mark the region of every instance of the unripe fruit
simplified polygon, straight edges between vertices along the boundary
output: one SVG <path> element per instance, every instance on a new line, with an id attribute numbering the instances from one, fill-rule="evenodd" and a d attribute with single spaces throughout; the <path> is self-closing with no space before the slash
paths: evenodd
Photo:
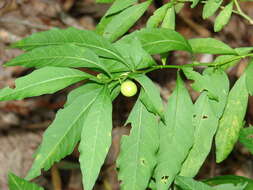
<path id="1" fill-rule="evenodd" d="M 135 83 L 130 80 L 127 80 L 121 84 L 121 92 L 124 96 L 129 97 L 130 97 L 134 96 L 137 92 L 137 87 Z"/>

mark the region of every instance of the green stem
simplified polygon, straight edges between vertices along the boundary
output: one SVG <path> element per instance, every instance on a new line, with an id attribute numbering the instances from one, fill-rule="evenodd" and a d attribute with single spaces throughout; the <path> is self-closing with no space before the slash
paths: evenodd
<path id="1" fill-rule="evenodd" d="M 205 63 L 194 61 L 194 62 L 190 64 L 180 65 L 157 65 L 153 66 L 150 68 L 146 70 L 141 71 L 137 71 L 134 73 L 143 73 L 145 74 L 152 71 L 160 69 L 174 68 L 175 69 L 182 69 L 188 67 L 196 67 L 200 66 L 211 67 L 216 67 L 220 66 L 225 65 L 233 61 L 239 60 L 248 57 L 253 57 L 253 53 L 248 54 L 234 57 L 224 62 L 211 62 Z"/>
<path id="2" fill-rule="evenodd" d="M 248 20 L 251 25 L 253 25 L 253 19 L 251 18 L 243 12 L 238 2 L 238 0 L 234 0 L 234 2 L 236 6 L 238 13 L 235 13 L 241 16 L 245 19 Z"/>

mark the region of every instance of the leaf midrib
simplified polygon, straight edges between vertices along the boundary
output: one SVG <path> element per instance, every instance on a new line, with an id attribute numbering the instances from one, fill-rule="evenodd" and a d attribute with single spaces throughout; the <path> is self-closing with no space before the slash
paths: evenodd
<path id="1" fill-rule="evenodd" d="M 10 62 L 10 65 L 14 64 L 18 64 L 30 61 L 34 61 L 45 60 L 58 58 L 63 59 L 74 59 L 79 60 L 86 61 L 95 65 L 99 65 L 97 66 L 102 67 L 102 65 L 97 64 L 97 63 L 85 58 L 68 56 L 48 56 L 46 57 L 41 57 L 29 59 L 23 58 L 21 59 L 25 59 L 27 60 L 16 61 Z M 5 64 L 8 65 L 8 64 L 9 63 Z M 28 65 L 30 64 L 25 64 Z"/>
<path id="2" fill-rule="evenodd" d="M 42 46 L 55 45 L 72 44 L 79 45 L 77 46 L 91 47 L 101 50 L 110 54 L 117 58 L 119 58 L 117 59 L 124 63 L 125 61 L 118 55 L 114 52 L 109 50 L 110 49 L 103 48 L 98 46 L 87 44 L 80 43 L 74 42 L 62 42 L 54 43 L 46 42 L 42 43 L 43 42 L 39 43 L 29 43 L 29 45 L 16 44 L 15 47 L 19 48 L 26 47 Z"/>
<path id="3" fill-rule="evenodd" d="M 155 45 L 161 43 L 163 43 L 174 42 L 183 46 L 187 49 L 189 49 L 189 47 L 187 46 L 182 42 L 174 40 L 156 40 L 158 41 L 149 42 L 144 44 L 143 47 L 150 46 L 151 45 Z"/>
<path id="4" fill-rule="evenodd" d="M 136 159 L 135 157 L 136 169 L 134 175 L 135 176 L 134 179 L 134 184 L 133 182 L 134 186 L 135 186 L 137 178 L 136 175 L 137 177 L 137 170 L 139 167 L 137 166 L 139 166 L 138 162 L 139 164 L 138 159 L 139 154 L 140 150 L 139 152 L 140 148 L 140 143 L 141 137 L 140 139 L 141 133 L 140 131 L 141 129 L 142 116 L 143 108 L 140 102 L 140 110 L 139 115 L 138 130 L 138 143 L 135 144 L 138 144 L 137 148 Z"/>
<path id="5" fill-rule="evenodd" d="M 56 145 L 54 147 L 48 154 L 48 156 L 43 160 L 45 161 L 41 162 L 40 167 L 40 169 L 42 165 L 43 166 L 46 161 L 50 158 L 52 154 L 58 146 L 63 140 L 67 135 L 71 129 L 72 129 L 75 124 L 83 114 L 90 106 L 92 103 L 93 105 L 93 103 L 97 97 L 96 95 L 90 102 L 89 104 L 85 106 L 83 110 L 79 113 L 78 118 L 77 116 L 70 125 L 70 126 L 66 132 L 65 135 L 63 135 Z"/>
<path id="6" fill-rule="evenodd" d="M 93 148 L 92 154 L 91 158 L 94 158 L 95 154 L 95 152 L 98 150 L 95 148 L 94 147 L 96 147 L 97 143 L 98 135 L 98 128 L 100 127 L 96 127 L 95 131 L 96 129 L 95 135 L 96 133 L 95 138 L 95 145 Z M 101 123 L 101 119 L 100 119 L 102 115 L 103 114 L 99 114 L 99 120 L 97 117 L 97 126 L 101 126 L 99 124 Z M 94 167 L 94 160 L 96 159 L 92 159 L 91 166 L 89 169 L 92 170 Z M 89 176 L 87 182 L 90 182 L 91 175 L 87 175 Z M 99 112 L 103 112 L 103 108 L 102 110 L 101 108 Z M 102 99 L 104 99 L 105 95 L 104 93 Z M 97 100 L 98 95 L 96 98 Z M 91 173 L 90 171 L 89 174 Z M 103 107 L 103 104 L 102 105 Z"/>
<path id="7" fill-rule="evenodd" d="M 11 175 L 11 177 L 13 180 L 12 181 L 16 184 L 16 188 L 17 186 L 19 190 L 23 190 L 21 188 L 14 177 Z"/>
<path id="8" fill-rule="evenodd" d="M 18 89 L 19 90 L 9 88 L 7 88 L 12 90 L 13 91 L 9 93 L 4 96 L 0 96 L 0 99 L 5 97 L 8 96 L 12 95 L 19 92 L 30 88 L 35 87 L 44 83 L 48 83 L 57 81 L 58 80 L 66 79 L 71 78 L 82 78 L 80 77 L 86 78 L 86 76 L 80 75 L 71 75 L 73 76 L 64 77 L 66 76 L 51 79 L 39 82 L 40 83 L 31 84 L 22 88 Z"/>

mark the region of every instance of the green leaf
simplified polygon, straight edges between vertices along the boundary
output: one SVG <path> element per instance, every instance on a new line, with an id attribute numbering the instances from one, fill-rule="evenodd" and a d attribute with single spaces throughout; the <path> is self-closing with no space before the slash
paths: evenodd
<path id="1" fill-rule="evenodd" d="M 246 74 L 246 84 L 248 92 L 252 97 L 253 95 L 253 59 L 252 59 L 249 64 L 245 72 Z"/>
<path id="2" fill-rule="evenodd" d="M 219 163 L 226 159 L 228 155 L 229 155 L 238 139 L 240 130 L 243 125 L 243 121 L 245 116 L 247 106 L 248 98 L 248 93 L 246 88 L 245 79 L 245 75 L 244 75 L 239 78 L 239 79 L 235 84 L 231 90 L 229 94 L 227 104 L 222 117 L 220 121 L 218 130 L 215 138 L 216 148 L 216 162 Z"/>
<path id="3" fill-rule="evenodd" d="M 28 37 L 21 40 L 13 45 L 12 47 L 19 48 L 25 50 L 31 50 L 35 48 L 46 46 L 55 45 L 64 45 L 70 43 L 80 46 L 86 47 L 87 48 L 93 51 L 98 55 L 104 57 L 115 59 L 124 62 L 117 52 L 113 47 L 112 44 L 105 39 L 99 35 L 92 31 L 85 30 L 81 30 L 71 27 L 72 28 L 64 29 L 52 29 L 48 31 L 36 33 Z"/>
<path id="4" fill-rule="evenodd" d="M 183 50 L 187 51 L 192 52 L 191 46 L 185 38 L 177 32 L 173 30 L 162 28 L 147 28 L 135 32 L 129 35 L 126 36 L 121 40 L 127 42 L 132 39 L 136 37 L 140 40 L 141 43 L 143 48 L 150 54 L 159 54 L 174 50 Z"/>
<path id="5" fill-rule="evenodd" d="M 205 90 L 208 91 L 208 95 L 211 100 L 210 101 L 210 105 L 214 113 L 216 114 L 217 118 L 220 118 L 223 113 L 227 100 L 227 98 L 229 90 L 229 80 L 225 72 L 221 70 L 217 69 L 213 69 L 211 68 L 205 69 L 202 75 L 200 73 L 196 72 L 191 68 L 185 68 L 183 70 L 188 79 L 194 80 L 194 83 L 192 84 L 192 88 L 197 91 L 201 92 Z"/>
<path id="6" fill-rule="evenodd" d="M 106 85 L 96 98 L 94 102 L 91 106 L 86 118 L 83 123 L 83 127 L 81 135 L 81 141 L 79 147 L 80 154 L 79 161 L 80 162 L 83 179 L 82 178 L 84 189 L 87 190 L 92 190 L 98 176 L 101 167 L 105 159 L 111 145 L 112 115 L 112 104 L 111 100 L 110 93 Z"/>
<path id="7" fill-rule="evenodd" d="M 131 189 L 132 190 L 146 189 L 148 185 L 151 176 L 156 163 L 156 153 L 158 149 L 159 145 L 158 126 L 158 121 L 156 117 L 146 109 L 142 103 L 139 98 L 131 112 L 129 117 L 126 123 L 131 123 L 131 132 L 129 136 L 123 136 L 121 142 L 121 150 L 117 162 L 119 169 L 119 179 L 122 180 L 121 187 L 122 190 L 126 189 L 127 190 Z"/>
<path id="8" fill-rule="evenodd" d="M 32 73 L 25 76 L 17 79 L 14 84 L 16 84 L 14 89 L 7 87 L 1 90 L 0 91 L 0 101 L 13 100 L 18 100 L 29 97 L 38 96 L 45 94 L 51 94 L 81 80 L 87 79 L 93 76 L 81 71 L 69 68 L 51 67 L 46 67 L 33 71 Z"/>
<path id="9" fill-rule="evenodd" d="M 193 144 L 194 138 L 194 126 L 192 121 L 193 119 L 193 106 L 191 98 L 182 80 L 178 73 L 178 80 L 177 78 L 176 88 L 168 100 L 168 106 L 165 115 L 166 126 L 161 122 L 160 129 L 160 145 L 157 157 L 158 161 L 157 166 L 155 170 L 155 176 L 157 185 L 157 189 L 162 190 L 167 190 L 180 170 L 184 160 L 185 160 Z"/>
<path id="10" fill-rule="evenodd" d="M 141 44 L 139 40 L 135 38 L 128 43 L 120 42 L 114 44 L 115 47 L 124 59 L 129 69 L 130 67 L 132 70 L 136 70 L 146 68 L 156 64 L 156 63 L 150 55 L 143 49 Z M 114 65 L 111 65 L 110 69 L 113 69 Z"/>
<path id="11" fill-rule="evenodd" d="M 147 28 L 157 28 L 162 22 L 166 14 L 168 9 L 171 5 L 171 3 L 168 3 L 164 5 L 155 11 L 152 16 L 148 19 L 147 24 Z"/>
<path id="12" fill-rule="evenodd" d="M 36 177 L 40 175 L 41 169 L 48 170 L 52 165 L 71 153 L 80 139 L 81 133 L 83 127 L 88 127 L 91 125 L 84 126 L 87 125 L 83 122 L 87 119 L 86 118 L 91 105 L 94 103 L 97 98 L 99 91 L 93 91 L 89 93 L 84 93 L 83 95 L 79 96 L 72 101 L 73 95 L 71 99 L 68 99 L 69 105 L 62 109 L 57 112 L 55 120 L 53 122 L 44 133 L 42 142 L 36 154 L 34 162 L 26 178 L 31 179 Z"/>
<path id="13" fill-rule="evenodd" d="M 227 5 L 225 7 L 219 14 L 216 18 L 214 25 L 214 31 L 217 32 L 221 30 L 229 21 L 232 14 L 233 8 L 233 1 L 232 1 Z"/>
<path id="14" fill-rule="evenodd" d="M 252 155 L 253 153 L 253 127 L 251 126 L 247 128 L 242 128 L 240 132 L 239 139 L 239 140 L 251 153 Z"/>
<path id="15" fill-rule="evenodd" d="M 244 190 L 252 190 L 253 188 L 253 180 L 245 177 L 232 175 L 226 175 L 224 176 L 219 176 L 209 179 L 204 180 L 204 182 L 212 186 L 223 184 L 228 184 L 228 183 L 236 185 L 244 184 L 247 183 L 247 185 Z"/>
<path id="16" fill-rule="evenodd" d="M 181 190 L 212 190 L 213 188 L 202 182 L 196 181 L 193 179 L 189 177 L 179 176 L 177 176 L 175 181 L 176 185 L 180 187 L 181 188 L 183 189 Z"/>
<path id="17" fill-rule="evenodd" d="M 209 153 L 211 149 L 213 138 L 215 134 L 218 124 L 219 119 L 213 112 L 212 108 L 210 104 L 212 104 L 212 100 L 210 100 L 206 92 L 203 92 L 197 100 L 194 106 L 194 124 L 195 128 L 194 137 L 194 143 L 187 157 L 182 166 L 182 168 L 180 174 L 182 176 L 190 177 L 194 177 L 198 172 L 200 168 L 204 162 Z"/>
<path id="18" fill-rule="evenodd" d="M 205 19 L 213 15 L 217 10 L 220 6 L 222 4 L 223 0 L 207 0 L 207 1 L 204 6 L 202 15 L 203 19 Z"/>
<path id="19" fill-rule="evenodd" d="M 200 0 L 192 0 L 191 8 L 193 8 L 198 4 Z"/>
<path id="20" fill-rule="evenodd" d="M 116 0 L 113 4 L 108 10 L 105 15 L 105 17 L 107 17 L 111 15 L 116 14 L 122 11 L 138 2 L 137 0 L 123 0 L 125 1 L 120 0 Z"/>
<path id="21" fill-rule="evenodd" d="M 164 116 L 164 108 L 160 94 L 160 92 L 158 89 L 150 79 L 145 75 L 137 75 L 132 78 L 139 82 L 144 90 L 144 93 L 141 94 L 141 99 L 140 99 L 149 111 L 155 114 L 158 114 L 163 120 Z"/>
<path id="22" fill-rule="evenodd" d="M 133 5 L 138 1 L 136 0 L 123 0 L 125 1 L 120 0 L 116 0 L 112 6 L 109 9 L 106 13 L 102 18 L 96 27 L 96 32 L 101 35 L 103 35 L 106 27 L 112 20 L 113 19 L 120 13 L 127 8 L 132 6 Z"/>
<path id="23" fill-rule="evenodd" d="M 128 60 L 125 60 L 125 63 L 123 64 L 119 61 L 111 59 L 108 59 L 100 58 L 101 61 L 111 73 L 126 72 L 131 71 L 131 70 L 128 65 L 129 65 Z"/>
<path id="24" fill-rule="evenodd" d="M 27 181 L 19 177 L 12 173 L 10 173 L 9 172 L 8 177 L 9 190 L 45 190 L 41 187 L 40 187 L 37 185 L 33 183 Z"/>
<path id="25" fill-rule="evenodd" d="M 110 73 L 109 72 L 105 66 L 100 61 L 98 56 L 94 53 L 86 48 L 78 46 L 71 44 L 64 44 L 66 45 L 54 46 L 47 46 L 35 49 L 31 51 L 21 55 L 15 58 L 8 62 L 5 66 L 14 66 L 21 65 L 27 67 L 43 67 L 47 66 L 66 67 L 72 67 L 76 68 L 80 67 L 93 68 L 99 69 L 108 73 Z"/>
<path id="26" fill-rule="evenodd" d="M 217 65 L 219 65 L 219 69 L 220 68 L 224 70 L 226 70 L 231 67 L 237 64 L 242 59 L 236 59 L 237 57 L 237 55 L 220 55 L 219 57 L 218 55 L 214 61 L 214 64 Z M 243 47 L 239 48 L 236 48 L 234 49 L 238 55 L 245 55 L 249 53 L 253 50 L 253 47 Z"/>
<path id="27" fill-rule="evenodd" d="M 238 55 L 245 55 L 253 51 L 253 47 L 241 47 L 239 48 L 235 48 L 235 52 L 236 51 Z"/>
<path id="28" fill-rule="evenodd" d="M 152 1 L 148 1 L 137 5 L 135 5 L 126 9 L 117 15 L 113 17 L 111 21 L 107 25 L 104 30 L 103 36 L 111 41 L 115 41 L 117 39 L 129 30 L 135 23 L 144 13 L 147 9 L 151 2 Z"/>
<path id="29" fill-rule="evenodd" d="M 174 5 L 175 9 L 175 12 L 178 13 L 182 10 L 185 4 L 184 2 L 179 2 Z"/>
<path id="30" fill-rule="evenodd" d="M 236 59 L 237 55 L 219 55 L 221 56 L 217 56 L 214 61 L 213 60 L 214 65 L 219 65 L 219 68 L 223 69 L 224 71 L 237 64 L 238 62 L 239 64 L 240 59 Z"/>
<path id="31" fill-rule="evenodd" d="M 214 187 L 213 188 L 213 189 L 218 190 L 245 190 L 245 188 L 247 185 L 247 183 L 242 183 L 244 184 L 233 185 L 235 184 L 224 184 L 218 185 Z"/>
<path id="32" fill-rule="evenodd" d="M 100 90 L 101 92 L 102 85 L 95 83 L 89 83 L 85 84 L 77 88 L 76 88 L 73 90 L 68 94 L 66 104 L 65 102 L 64 107 L 68 107 L 67 106 L 72 104 L 77 98 L 85 94 L 87 95 L 90 94 L 95 94 L 99 93 Z"/>
<path id="33" fill-rule="evenodd" d="M 163 28 L 167 28 L 173 30 L 175 30 L 175 23 L 176 25 L 175 21 L 176 23 L 175 19 L 176 21 L 175 9 L 173 5 L 172 7 L 171 7 L 168 9 L 163 21 L 161 27 Z"/>
<path id="34" fill-rule="evenodd" d="M 122 86 L 118 85 L 112 89 L 111 92 L 111 97 L 112 101 L 117 98 L 118 94 L 119 95 L 121 91 L 121 87 Z"/>
<path id="35" fill-rule="evenodd" d="M 195 53 L 200 53 L 217 54 L 224 54 L 222 55 L 229 54 L 237 54 L 236 51 L 221 41 L 217 40 L 213 38 L 196 38 L 188 40 L 192 48 L 194 54 Z M 215 0 L 211 0 L 213 1 Z"/>
<path id="36" fill-rule="evenodd" d="M 181 176 L 177 176 L 176 179 L 176 185 L 180 187 L 180 190 L 244 190 L 247 185 L 247 183 L 239 184 L 236 185 L 232 184 L 224 184 L 218 185 L 214 187 L 211 187 L 206 184 L 202 182 L 197 181 L 191 178 Z"/>

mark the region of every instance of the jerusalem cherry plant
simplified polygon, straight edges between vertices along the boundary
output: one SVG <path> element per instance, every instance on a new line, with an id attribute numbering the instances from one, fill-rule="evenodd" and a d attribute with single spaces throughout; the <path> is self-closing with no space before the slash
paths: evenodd
<path id="1" fill-rule="evenodd" d="M 116 163 L 121 190 L 143 190 L 147 189 L 158 190 L 176 189 L 181 190 L 200 190 L 204 189 L 237 190 L 252 189 L 253 180 L 236 176 L 227 176 L 211 179 L 201 182 L 194 179 L 207 157 L 214 141 L 216 153 L 216 162 L 220 163 L 227 158 L 238 140 L 253 153 L 253 128 L 244 121 L 249 95 L 253 95 L 253 47 L 244 47 L 232 48 L 223 42 L 213 38 L 201 38 L 185 39 L 182 35 L 175 31 L 175 21 L 176 15 L 184 5 L 194 7 L 198 4 L 203 4 L 203 19 L 207 18 L 219 11 L 214 24 L 214 30 L 219 31 L 228 23 L 232 13 L 244 17 L 249 24 L 253 23 L 251 18 L 242 12 L 238 1 L 208 0 L 204 2 L 197 0 L 182 1 L 173 0 L 161 6 L 148 18 L 146 26 L 139 30 L 127 33 L 130 29 L 148 9 L 153 2 L 150 0 L 139 2 L 135 0 L 99 0 L 104 3 L 114 2 L 99 23 L 94 31 L 81 30 L 73 28 L 57 29 L 36 33 L 15 43 L 12 47 L 21 49 L 26 52 L 8 62 L 3 66 L 21 66 L 35 69 L 31 73 L 15 80 L 15 88 L 6 87 L 0 90 L 0 101 L 17 100 L 47 94 L 51 94 L 78 82 L 82 84 L 67 95 L 67 100 L 63 108 L 58 111 L 54 120 L 44 133 L 42 141 L 34 156 L 34 161 L 25 179 L 20 178 L 12 173 L 8 176 L 10 190 L 22 189 L 31 190 L 44 189 L 29 181 L 41 175 L 41 171 L 47 171 L 55 164 L 71 153 L 77 146 L 80 153 L 79 159 L 84 190 L 92 190 L 111 145 L 112 137 L 112 111 L 114 99 L 121 93 L 127 97 L 136 96 L 136 102 L 131 111 L 125 125 L 130 124 L 131 128 L 130 134 L 122 137 L 119 156 Z M 177 74 L 176 85 L 165 106 L 157 87 L 147 75 L 151 70 L 176 69 Z M 230 84 L 226 70 L 240 62 L 243 58 L 249 61 L 244 72 L 234 84 Z M 166 61 L 171 51 L 186 51 L 193 58 L 183 65 L 177 65 Z M 194 59 L 196 54 L 212 54 L 217 57 L 213 62 L 203 63 Z M 192 89 L 200 93 L 198 98 L 193 102 L 184 82 L 187 78 L 192 81 Z M 160 59 L 154 59 L 153 55 L 160 55 Z M 196 70 L 200 65 L 201 69 Z"/>

